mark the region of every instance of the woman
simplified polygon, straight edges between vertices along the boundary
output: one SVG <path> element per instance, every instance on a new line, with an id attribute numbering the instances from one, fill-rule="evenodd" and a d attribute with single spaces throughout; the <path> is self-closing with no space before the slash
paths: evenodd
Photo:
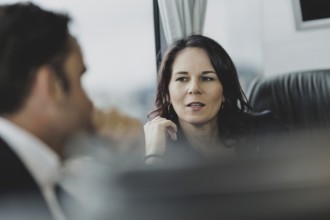
<path id="1" fill-rule="evenodd" d="M 242 148 L 246 150 L 256 135 L 260 133 L 264 133 L 268 130 L 282 130 L 283 126 L 269 113 L 264 113 L 260 115 L 249 113 L 250 108 L 240 85 L 235 67 L 227 52 L 216 41 L 201 35 L 193 35 L 188 38 L 176 41 L 163 57 L 158 74 L 159 79 L 156 100 L 156 109 L 148 115 L 151 120 L 144 127 L 146 142 L 146 153 L 145 162 L 149 164 L 162 163 L 164 159 L 170 161 L 182 152 L 202 158 L 209 158 L 223 156 L 235 156 Z M 261 146 L 255 146 L 256 150 Z M 168 136 L 170 140 L 168 144 Z"/>

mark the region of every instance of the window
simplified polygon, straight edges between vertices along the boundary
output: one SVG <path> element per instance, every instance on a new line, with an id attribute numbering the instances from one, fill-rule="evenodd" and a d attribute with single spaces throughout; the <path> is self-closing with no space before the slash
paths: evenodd
<path id="1" fill-rule="evenodd" d="M 115 108 L 128 115 L 141 119 L 146 120 L 146 114 L 152 107 L 156 84 L 156 66 L 154 33 L 153 12 L 153 1 L 119 0 L 82 1 L 72 0 L 33 0 L 34 3 L 46 9 L 67 12 L 72 18 L 71 31 L 78 40 L 81 45 L 88 71 L 83 80 L 83 84 L 86 91 L 96 106 L 102 109 Z M 9 0 L 2 0 L 2 3 L 14 3 L 19 1 Z"/>

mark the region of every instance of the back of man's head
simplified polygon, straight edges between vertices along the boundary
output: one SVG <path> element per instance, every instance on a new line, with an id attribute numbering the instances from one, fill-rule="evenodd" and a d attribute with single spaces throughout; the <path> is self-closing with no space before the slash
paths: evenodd
<path id="1" fill-rule="evenodd" d="M 41 66 L 45 64 L 50 64 L 56 70 L 55 73 L 63 85 L 66 90 L 69 86 L 63 71 L 63 62 L 69 50 L 70 50 L 68 24 L 70 20 L 68 16 L 44 10 L 31 3 L 17 3 L 19 4 L 5 5 L 0 6 L 0 101 L 0 114 L 7 114 L 17 112 L 22 106 L 26 98 L 29 94 L 35 77 L 36 70 Z"/>

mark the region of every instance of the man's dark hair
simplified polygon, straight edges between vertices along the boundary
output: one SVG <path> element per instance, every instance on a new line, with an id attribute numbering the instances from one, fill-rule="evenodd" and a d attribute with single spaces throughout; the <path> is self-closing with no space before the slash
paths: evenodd
<path id="1" fill-rule="evenodd" d="M 65 75 L 63 63 L 70 49 L 68 24 L 70 19 L 67 15 L 46 11 L 31 3 L 16 3 L 18 4 L 4 5 L 0 6 L 0 103 L 0 114 L 13 113 L 18 110 L 23 104 L 30 91 L 35 78 L 36 70 L 43 65 L 48 64 L 53 68 L 56 75 L 63 85 L 63 88 L 67 90 L 69 86 Z"/>

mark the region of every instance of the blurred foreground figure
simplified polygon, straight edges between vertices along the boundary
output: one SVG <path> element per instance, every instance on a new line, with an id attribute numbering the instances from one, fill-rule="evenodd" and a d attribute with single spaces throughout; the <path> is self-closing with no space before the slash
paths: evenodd
<path id="1" fill-rule="evenodd" d="M 318 142 L 314 142 L 305 136 L 299 135 L 282 140 L 280 144 L 294 145 L 298 151 L 284 152 L 275 152 L 277 156 L 263 156 L 244 158 L 230 158 L 197 165 L 170 166 L 122 166 L 112 170 L 106 170 L 92 177 L 100 180 L 95 186 L 91 181 L 89 188 L 95 189 L 94 197 L 99 199 L 97 208 L 93 219 L 148 220 L 203 220 L 207 219 L 254 220 L 321 220 L 330 219 L 330 174 L 329 170 L 330 162 L 329 137 L 320 133 L 320 138 Z"/>
<path id="2" fill-rule="evenodd" d="M 68 28 L 69 16 L 44 10 L 31 3 L 21 3 L 23 4 L 0 5 L 0 101 L 0 171 L 2 175 L 0 183 L 0 219 L 26 219 L 41 220 L 50 219 L 61 220 L 68 219 L 56 193 L 57 183 L 60 178 L 61 162 L 65 144 L 71 136 L 90 127 L 92 105 L 81 86 L 81 77 L 86 70 L 80 48 L 76 40 L 69 32 Z"/>

